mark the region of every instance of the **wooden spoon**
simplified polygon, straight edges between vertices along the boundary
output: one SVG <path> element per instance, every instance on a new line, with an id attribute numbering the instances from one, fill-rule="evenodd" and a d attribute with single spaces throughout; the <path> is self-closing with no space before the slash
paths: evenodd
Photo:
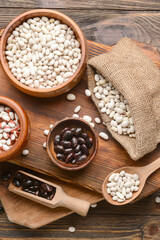
<path id="1" fill-rule="evenodd" d="M 66 194 L 59 185 L 53 184 L 55 183 L 50 182 L 38 177 L 22 171 L 18 171 L 18 172 L 23 174 L 32 178 L 48 184 L 56 188 L 56 192 L 55 195 L 52 200 L 48 200 L 39 196 L 34 195 L 30 193 L 26 192 L 22 190 L 22 187 L 18 187 L 14 186 L 12 182 L 10 183 L 8 188 L 9 190 L 10 191 L 17 194 L 21 196 L 29 199 L 44 205 L 51 208 L 62 207 L 68 208 L 69 209 L 77 213 L 82 216 L 86 216 L 88 212 L 90 205 L 91 204 L 87 201 L 76 198 L 74 198 Z"/>
<path id="2" fill-rule="evenodd" d="M 149 176 L 155 171 L 159 168 L 160 168 L 160 158 L 158 158 L 158 159 L 151 163 L 143 167 L 123 167 L 116 170 L 110 173 L 105 179 L 102 186 L 102 192 L 104 197 L 107 201 L 113 205 L 115 205 L 119 206 L 127 204 L 131 202 L 136 198 L 137 198 L 143 189 L 146 181 Z M 133 192 L 133 196 L 129 199 L 126 199 L 124 202 L 120 203 L 118 201 L 114 201 L 112 198 L 112 196 L 107 193 L 107 183 L 109 182 L 108 180 L 111 175 L 111 174 L 116 173 L 120 173 L 123 169 L 126 173 L 135 174 L 139 175 L 140 185 L 139 184 L 139 189 L 137 192 Z"/>

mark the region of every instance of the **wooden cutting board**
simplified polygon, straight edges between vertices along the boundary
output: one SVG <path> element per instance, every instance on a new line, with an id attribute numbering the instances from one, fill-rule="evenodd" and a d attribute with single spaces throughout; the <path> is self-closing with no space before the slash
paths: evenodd
<path id="1" fill-rule="evenodd" d="M 98 152 L 94 160 L 84 169 L 77 172 L 68 172 L 54 166 L 47 154 L 45 149 L 42 146 L 46 138 L 43 133 L 44 129 L 48 129 L 50 124 L 66 117 L 72 116 L 74 109 L 77 105 L 81 105 L 82 108 L 79 114 L 81 117 L 86 114 L 91 116 L 93 119 L 99 116 L 98 112 L 91 99 L 85 96 L 84 91 L 87 87 L 87 76 L 85 75 L 80 82 L 74 89 L 70 91 L 76 95 L 76 100 L 71 102 L 66 100 L 66 94 L 60 96 L 55 98 L 43 99 L 35 98 L 24 94 L 11 85 L 1 67 L 0 65 L 0 77 L 1 81 L 0 94 L 11 98 L 18 102 L 26 111 L 31 121 L 31 134 L 29 142 L 27 146 L 30 152 L 28 156 L 25 157 L 21 155 L 15 160 L 13 162 L 19 165 L 38 171 L 65 181 L 80 185 L 91 189 L 101 193 L 101 186 L 103 181 L 107 174 L 117 168 L 128 165 L 132 165 L 136 166 L 148 164 L 160 156 L 160 144 L 155 151 L 147 155 L 137 162 L 134 162 L 129 156 L 122 146 L 109 135 L 109 140 L 105 141 L 99 138 L 99 147 Z M 140 197 L 140 199 L 151 193 L 158 190 L 160 186 L 160 169 L 150 177 Z M 88 41 L 89 51 L 89 57 L 90 57 L 110 51 L 112 48 L 95 42 Z M 146 54 L 154 60 L 159 67 L 160 65 L 160 57 L 155 49 L 149 46 L 142 44 L 138 44 Z M 107 131 L 103 125 L 96 125 L 95 130 L 97 134 L 101 131 Z"/>
<path id="2" fill-rule="evenodd" d="M 69 215 L 74 212 L 62 207 L 54 208 L 56 209 L 51 209 L 42 205 L 32 201 L 24 198 L 8 191 L 9 181 L 5 181 L 0 178 L 0 198 L 8 218 L 11 222 L 34 229 L 41 227 L 47 224 Z M 24 171 L 28 172 L 47 180 L 51 181 L 56 184 L 60 185 L 66 193 L 70 194 L 71 196 L 89 201 L 91 204 L 97 202 L 101 201 L 103 199 L 102 195 L 93 191 L 80 187 L 74 185 L 70 183 L 65 182 L 52 177 L 48 177 L 39 173 L 34 172 L 23 168 Z M 8 163 L 0 163 L 0 177 L 2 172 L 6 172 L 11 171 L 12 175 L 16 170 L 23 169 L 15 164 Z"/>

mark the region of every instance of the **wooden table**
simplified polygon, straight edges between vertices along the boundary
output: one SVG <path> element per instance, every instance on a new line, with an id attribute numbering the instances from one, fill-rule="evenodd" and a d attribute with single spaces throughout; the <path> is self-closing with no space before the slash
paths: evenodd
<path id="1" fill-rule="evenodd" d="M 160 0 L 140 0 L 136 1 L 132 0 L 128 1 L 124 0 L 92 0 L 88 1 L 84 0 L 79 1 L 77 0 L 39 0 L 32 1 L 26 0 L 21 1 L 17 0 L 0 0 L 0 28 L 5 27 L 8 22 L 16 16 L 25 11 L 37 8 L 51 8 L 56 9 L 70 16 L 82 29 L 85 35 L 88 39 L 108 45 L 114 44 L 124 36 L 129 37 L 138 41 L 153 45 L 160 51 Z M 89 213 L 86 219 L 75 214 L 62 219 L 37 230 L 32 230 L 10 223 L 7 219 L 4 213 L 0 215 L 0 239 L 44 239 L 93 239 L 121 239 L 125 240 L 132 239 L 136 240 L 143 239 L 160 239 L 160 210 L 159 206 L 155 201 L 155 196 L 160 196 L 160 191 L 130 206 L 116 208 L 108 204 L 104 201 L 98 204 L 97 208 L 91 208 Z M 72 233 L 68 232 L 68 226 L 76 226 L 76 232 Z"/>

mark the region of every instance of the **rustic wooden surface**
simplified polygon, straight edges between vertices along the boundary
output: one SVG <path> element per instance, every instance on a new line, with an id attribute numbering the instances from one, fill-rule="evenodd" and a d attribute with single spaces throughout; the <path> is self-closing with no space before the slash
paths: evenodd
<path id="1" fill-rule="evenodd" d="M 159 0 L 150 1 L 150 0 L 127 1 L 117 0 L 113 1 L 109 0 L 103 1 L 63 1 L 39 0 L 31 1 L 7 1 L 0 0 L 0 28 L 4 27 L 12 18 L 27 10 L 35 8 L 55 8 L 61 11 L 71 17 L 79 24 L 88 39 L 103 43 L 107 45 L 115 44 L 122 36 L 127 36 L 138 41 L 151 44 L 160 50 L 160 39 L 159 35 L 160 25 L 160 5 Z M 104 201 L 100 203 L 96 209 L 91 209 L 88 217 L 84 218 L 78 216 L 74 214 L 38 230 L 29 230 L 25 228 L 8 222 L 4 213 L 0 215 L 0 239 L 31 239 L 35 238 L 40 239 L 87 239 L 134 239 L 160 239 L 159 205 L 154 202 L 155 196 L 160 195 L 160 191 L 132 205 L 121 208 L 116 208 L 111 206 Z M 72 225 L 76 226 L 76 232 L 72 234 L 68 232 L 68 227 Z"/>

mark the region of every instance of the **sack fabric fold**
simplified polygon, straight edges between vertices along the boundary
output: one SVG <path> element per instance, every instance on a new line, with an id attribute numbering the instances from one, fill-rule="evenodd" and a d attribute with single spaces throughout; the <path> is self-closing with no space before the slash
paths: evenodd
<path id="1" fill-rule="evenodd" d="M 132 159 L 137 160 L 155 149 L 160 140 L 160 71 L 150 58 L 145 55 L 141 50 L 131 39 L 124 38 L 118 42 L 109 53 L 102 54 L 92 58 L 88 61 L 88 65 L 87 69 L 88 73 L 88 87 L 92 94 L 92 98 L 99 111 L 102 118 L 113 137 L 125 148 Z M 105 114 L 101 112 L 98 106 L 99 101 L 95 97 L 93 91 L 96 85 L 94 80 L 95 70 L 97 70 L 120 91 L 124 97 L 128 100 L 135 126 L 136 138 L 131 138 L 126 135 L 120 135 L 112 131 L 110 124 L 111 119 Z"/>

